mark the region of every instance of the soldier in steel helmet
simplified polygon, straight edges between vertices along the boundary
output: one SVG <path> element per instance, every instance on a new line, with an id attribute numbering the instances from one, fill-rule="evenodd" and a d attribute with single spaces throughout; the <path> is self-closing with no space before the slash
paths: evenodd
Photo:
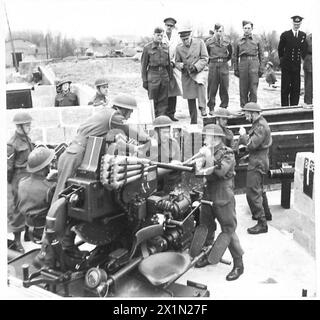
<path id="1" fill-rule="evenodd" d="M 9 231 L 14 233 L 14 240 L 12 248 L 24 253 L 24 249 L 21 243 L 21 233 L 24 229 L 25 225 L 25 221 L 24 217 L 19 210 L 17 206 L 18 196 L 18 185 L 20 180 L 24 177 L 28 176 L 29 174 L 27 170 L 27 160 L 30 153 L 33 149 L 33 144 L 29 136 L 31 129 L 32 116 L 25 112 L 16 113 L 13 119 L 13 123 L 16 125 L 16 130 L 14 134 L 7 143 L 7 170 L 8 192 L 8 219 L 9 225 L 8 227 Z"/>
<path id="2" fill-rule="evenodd" d="M 180 164 L 181 162 L 181 153 L 179 144 L 174 138 L 171 131 L 172 125 L 172 120 L 167 116 L 162 115 L 158 117 L 154 120 L 153 125 L 155 132 L 155 136 L 151 143 L 150 154 L 150 159 L 158 162 Z M 178 184 L 181 180 L 181 174 L 178 172 L 173 172 L 169 170 L 161 168 L 158 168 L 158 173 L 159 177 L 164 176 L 163 179 L 159 179 L 158 189 L 167 192 L 173 191 L 173 187 Z"/>
<path id="3" fill-rule="evenodd" d="M 55 105 L 56 107 L 75 106 L 79 106 L 79 103 L 78 98 L 76 94 L 70 91 L 70 84 L 73 83 L 69 80 L 62 80 L 64 81 L 60 81 L 56 84 L 56 88 L 57 94 L 55 98 Z"/>
<path id="4" fill-rule="evenodd" d="M 214 241 L 214 234 L 216 227 L 214 220 L 216 217 L 221 227 L 221 231 L 227 235 L 229 244 L 228 247 L 233 259 L 233 268 L 230 273 L 226 276 L 226 280 L 230 281 L 238 279 L 244 271 L 243 261 L 242 257 L 244 253 L 237 235 L 235 231 L 236 230 L 237 222 L 235 207 L 234 186 L 235 164 L 235 159 L 234 154 L 231 148 L 225 146 L 223 139 L 225 136 L 220 126 L 216 124 L 207 124 L 203 130 L 205 147 L 203 147 L 199 150 L 208 158 L 212 158 L 214 166 L 206 169 L 206 182 L 204 195 L 204 199 L 214 202 L 211 212 L 203 212 L 208 210 L 207 206 L 202 206 L 200 221 L 202 217 L 207 220 L 212 220 L 207 224 L 213 229 L 209 231 L 206 243 L 208 245 Z M 207 257 L 197 262 L 196 267 L 202 267 L 208 264 Z"/>
<path id="5" fill-rule="evenodd" d="M 247 135 L 244 128 L 240 128 L 239 132 L 240 134 L 239 143 L 245 144 L 249 152 L 249 161 L 247 171 L 246 197 L 252 214 L 252 218 L 259 222 L 253 227 L 247 229 L 248 233 L 253 234 L 266 233 L 268 230 L 267 220 L 271 220 L 272 218 L 264 188 L 264 177 L 269 168 L 269 149 L 272 144 L 271 130 L 266 120 L 261 114 L 261 107 L 256 103 L 251 102 L 246 104 L 243 108 L 247 120 L 251 122 L 252 126 Z"/>
<path id="6" fill-rule="evenodd" d="M 45 224 L 47 212 L 50 206 L 56 184 L 53 180 L 49 180 L 48 176 L 50 169 L 50 165 L 55 156 L 55 152 L 47 147 L 40 146 L 35 149 L 28 155 L 27 170 L 30 174 L 30 176 L 22 178 L 19 183 L 18 192 L 18 201 L 17 203 L 19 211 L 24 215 L 29 236 L 32 240 L 36 241 L 41 239 Z"/>
<path id="7" fill-rule="evenodd" d="M 57 184 L 51 206 L 57 200 L 60 192 L 65 189 L 67 180 L 71 177 L 75 175 L 77 169 L 81 164 L 85 153 L 87 142 L 89 136 L 105 137 L 111 129 L 121 129 L 127 137 L 135 139 L 139 141 L 149 141 L 150 137 L 143 131 L 131 124 L 126 124 L 132 113 L 137 108 L 137 104 L 136 100 L 132 95 L 121 94 L 115 97 L 110 108 L 103 108 L 89 118 L 78 128 L 77 133 L 70 145 L 60 157 L 58 163 L 58 177 Z M 71 231 L 72 225 L 67 225 L 65 236 L 61 241 L 62 247 L 66 254 L 74 256 L 83 255 L 74 244 L 75 233 Z M 41 262 L 45 264 L 52 259 L 50 251 L 46 251 L 45 245 L 38 256 L 37 267 Z M 133 148 L 139 149 L 138 145 Z"/>
<path id="8" fill-rule="evenodd" d="M 107 106 L 109 101 L 108 98 L 108 94 L 109 82 L 107 78 L 100 78 L 95 81 L 95 86 L 97 91 L 95 96 L 93 97 L 91 101 L 89 101 L 88 105 L 98 106 L 103 105 L 103 106 Z"/>

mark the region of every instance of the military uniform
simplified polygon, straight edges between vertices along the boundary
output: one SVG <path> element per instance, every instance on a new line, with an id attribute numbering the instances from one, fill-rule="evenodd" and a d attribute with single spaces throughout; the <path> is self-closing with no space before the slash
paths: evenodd
<path id="1" fill-rule="evenodd" d="M 159 44 L 153 41 L 145 45 L 141 58 L 141 66 L 142 79 L 143 83 L 147 85 L 149 99 L 154 100 L 155 117 L 166 114 L 168 103 L 169 76 L 170 70 L 170 63 L 169 50 L 168 46 L 164 43 Z"/>
<path id="2" fill-rule="evenodd" d="M 55 107 L 75 106 L 79 106 L 79 103 L 77 95 L 69 91 L 67 93 L 63 93 L 63 92 L 57 94 L 55 98 Z"/>
<path id="3" fill-rule="evenodd" d="M 88 105 L 98 106 L 102 105 L 106 105 L 108 104 L 108 100 L 106 96 L 102 94 L 97 92 L 95 96 L 93 97 L 91 101 L 89 101 Z"/>
<path id="4" fill-rule="evenodd" d="M 206 41 L 206 44 L 209 56 L 209 64 L 208 87 L 208 101 L 207 105 L 212 112 L 215 106 L 215 98 L 219 87 L 219 94 L 221 102 L 219 107 L 228 108 L 229 98 L 228 92 L 229 84 L 229 69 L 228 62 L 231 58 L 232 54 L 232 47 L 230 41 L 224 36 L 220 41 L 215 35 Z"/>
<path id="5" fill-rule="evenodd" d="M 7 142 L 7 178 L 9 185 L 8 191 L 11 188 L 13 198 L 12 203 L 12 212 L 10 211 L 9 204 L 11 199 L 8 199 L 8 206 L 9 230 L 12 232 L 20 232 L 24 230 L 25 221 L 24 217 L 18 209 L 17 205 L 18 201 L 18 186 L 21 179 L 29 175 L 26 169 L 27 165 L 27 160 L 29 155 L 33 148 L 30 138 L 24 135 L 15 132 L 11 139 Z M 11 196 L 10 192 L 9 194 L 10 198 Z"/>
<path id="6" fill-rule="evenodd" d="M 302 56 L 303 60 L 304 78 L 304 88 L 305 92 L 304 97 L 304 102 L 307 104 L 312 104 L 313 102 L 313 89 L 312 68 L 312 34 L 309 34 L 306 38 L 305 48 L 304 48 Z"/>
<path id="7" fill-rule="evenodd" d="M 54 191 L 56 183 L 48 180 L 44 177 L 35 173 L 29 176 L 24 178 L 20 180 L 18 192 L 18 203 L 17 203 L 19 211 L 23 214 L 26 220 L 26 224 L 29 229 L 29 233 L 33 235 L 37 238 L 41 238 L 44 226 L 45 226 L 46 216 L 50 206 Z"/>
<path id="8" fill-rule="evenodd" d="M 297 38 L 294 34 L 294 30 L 288 30 L 281 34 L 279 43 L 278 48 L 278 55 L 280 60 L 281 72 L 281 106 L 291 106 L 299 104 L 300 90 L 300 84 L 301 80 L 300 76 L 301 64 L 301 58 L 302 52 L 304 48 L 306 39 L 306 34 L 301 31 L 297 31 L 298 33 Z"/>
<path id="9" fill-rule="evenodd" d="M 262 60 L 263 62 L 263 47 L 261 42 L 259 38 L 255 35 L 248 36 L 242 36 L 238 41 L 235 46 L 235 66 L 234 68 L 235 74 L 239 76 L 240 104 L 241 108 L 248 102 L 257 102 L 257 91 L 259 82 L 259 78 L 263 73 Z"/>
<path id="10" fill-rule="evenodd" d="M 243 253 L 238 236 L 235 232 L 237 224 L 235 206 L 234 187 L 235 161 L 234 154 L 231 148 L 226 147 L 222 143 L 214 148 L 214 159 L 218 166 L 211 175 L 206 178 L 206 184 L 204 198 L 213 202 L 213 212 L 214 216 L 218 221 L 221 227 L 221 231 L 230 237 L 230 242 L 228 248 L 234 261 L 236 262 L 241 260 Z"/>
<path id="11" fill-rule="evenodd" d="M 226 127 L 224 127 L 220 126 L 222 130 L 225 135 L 225 137 L 222 137 L 222 140 L 225 145 L 230 148 L 234 151 L 236 151 L 237 148 L 234 140 L 234 136 L 232 131 Z"/>
<path id="12" fill-rule="evenodd" d="M 250 130 L 249 130 L 246 142 L 249 153 L 249 161 L 247 171 L 247 182 L 246 197 L 253 217 L 263 224 L 266 224 L 266 214 L 270 214 L 263 183 L 264 177 L 269 168 L 269 148 L 272 144 L 272 140 L 270 128 L 264 117 L 260 115 L 258 119 L 254 121 Z"/>
<path id="13" fill-rule="evenodd" d="M 199 109 L 206 109 L 206 83 L 207 79 L 198 79 L 197 75 L 199 75 L 201 71 L 203 71 L 207 65 L 208 61 L 208 53 L 204 42 L 200 39 L 192 38 L 190 47 L 188 47 L 182 43 L 179 44 L 176 49 L 176 58 L 175 63 L 179 62 L 184 64 L 184 68 L 182 70 L 182 79 L 181 77 L 182 84 L 183 98 L 188 100 L 188 106 L 191 120 L 191 124 L 197 124 L 197 116 L 196 99 L 198 99 Z M 190 72 L 189 69 L 191 66 L 195 66 L 197 72 Z"/>

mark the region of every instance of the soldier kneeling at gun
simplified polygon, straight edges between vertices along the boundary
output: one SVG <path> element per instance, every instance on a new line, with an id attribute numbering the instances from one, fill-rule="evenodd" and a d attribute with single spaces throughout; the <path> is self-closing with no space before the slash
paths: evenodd
<path id="1" fill-rule="evenodd" d="M 205 146 L 199 150 L 211 162 L 208 169 L 204 169 L 207 177 L 204 195 L 204 199 L 212 201 L 213 205 L 212 209 L 213 213 L 213 219 L 216 217 L 220 224 L 222 232 L 226 235 L 226 239 L 230 253 L 233 259 L 233 270 L 227 275 L 226 280 L 230 281 L 238 279 L 244 271 L 242 256 L 244 252 L 240 244 L 238 236 L 235 232 L 237 224 L 234 192 L 235 158 L 232 149 L 224 145 L 223 140 L 225 136 L 220 126 L 214 124 L 210 124 L 204 127 L 203 132 L 205 136 Z M 208 226 L 214 230 L 210 230 L 205 244 L 210 245 L 214 239 L 214 232 L 216 228 L 215 222 L 211 218 L 212 211 L 206 214 L 203 210 L 208 208 L 203 206 L 201 214 L 201 220 L 208 220 Z M 206 257 L 197 263 L 195 267 L 202 267 L 210 263 Z"/>

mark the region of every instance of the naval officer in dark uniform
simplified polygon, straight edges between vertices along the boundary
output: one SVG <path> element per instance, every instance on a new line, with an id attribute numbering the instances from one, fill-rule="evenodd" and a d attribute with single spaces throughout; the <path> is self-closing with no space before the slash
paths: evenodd
<path id="1" fill-rule="evenodd" d="M 279 43 L 278 48 L 278 55 L 280 60 L 281 72 L 281 106 L 287 106 L 298 105 L 299 101 L 300 91 L 300 86 L 301 56 L 305 46 L 306 36 L 305 32 L 299 31 L 303 18 L 297 15 L 290 18 L 293 20 L 293 29 L 286 31 L 281 34 Z"/>

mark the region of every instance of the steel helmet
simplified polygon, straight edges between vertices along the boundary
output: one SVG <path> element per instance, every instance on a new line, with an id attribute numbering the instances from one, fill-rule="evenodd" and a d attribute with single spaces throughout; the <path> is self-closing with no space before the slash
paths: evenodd
<path id="1" fill-rule="evenodd" d="M 98 87 L 105 85 L 108 85 L 109 83 L 108 79 L 106 78 L 98 78 L 95 82 L 95 86 Z"/>
<path id="2" fill-rule="evenodd" d="M 207 135 L 218 136 L 225 137 L 225 135 L 222 129 L 219 125 L 215 124 L 207 124 L 203 129 L 202 133 L 203 135 Z"/>
<path id="3" fill-rule="evenodd" d="M 41 147 L 36 148 L 29 154 L 27 162 L 27 171 L 31 173 L 33 173 L 41 170 L 51 163 L 55 155 L 54 151 L 46 147 Z"/>
<path id="4" fill-rule="evenodd" d="M 158 117 L 153 121 L 153 124 L 154 128 L 157 128 L 171 126 L 172 124 L 172 120 L 167 116 L 163 115 Z"/>
<path id="5" fill-rule="evenodd" d="M 211 114 L 213 117 L 222 118 L 230 118 L 230 112 L 225 108 L 219 108 Z"/>
<path id="6" fill-rule="evenodd" d="M 61 86 L 65 83 L 69 83 L 70 84 L 73 82 L 69 80 L 60 80 L 62 81 L 58 81 L 56 85 L 56 87 L 60 87 Z"/>
<path id="7" fill-rule="evenodd" d="M 112 104 L 115 106 L 116 106 L 127 109 L 133 110 L 137 109 L 137 103 L 136 99 L 132 96 L 130 95 L 122 94 L 115 97 Z"/>
<path id="8" fill-rule="evenodd" d="M 22 124 L 24 124 L 31 123 L 33 119 L 28 113 L 24 112 L 22 112 L 15 114 L 15 116 L 13 118 L 13 123 L 17 125 Z"/>
<path id="9" fill-rule="evenodd" d="M 244 111 L 259 112 L 263 111 L 262 110 L 260 106 L 258 104 L 254 102 L 250 102 L 246 104 L 245 104 L 243 108 L 241 109 Z"/>

